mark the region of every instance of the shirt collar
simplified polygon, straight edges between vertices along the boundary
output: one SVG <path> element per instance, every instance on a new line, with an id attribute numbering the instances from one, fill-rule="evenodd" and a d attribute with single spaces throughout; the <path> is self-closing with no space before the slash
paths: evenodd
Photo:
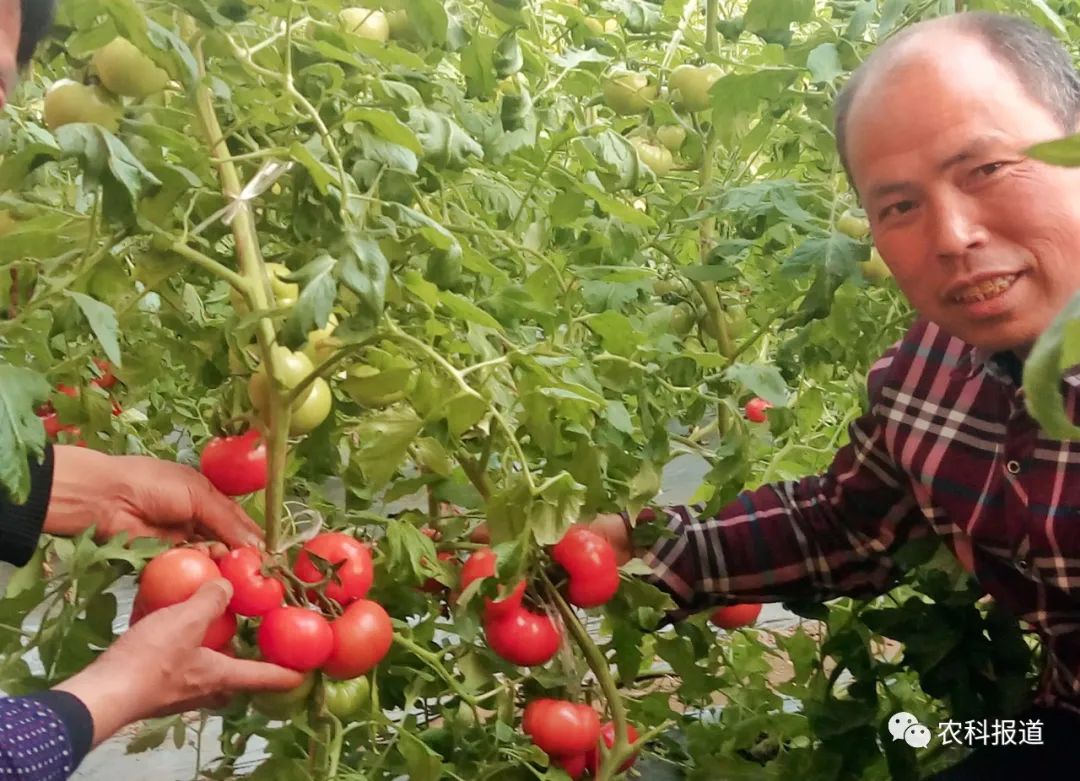
<path id="1" fill-rule="evenodd" d="M 979 371 L 984 369 L 997 379 L 1021 386 L 1023 363 L 1010 351 L 994 351 L 984 348 L 972 346 L 958 359 L 952 374 L 966 380 L 972 379 Z M 1075 364 L 1063 373 L 1062 379 L 1071 386 L 1080 388 L 1080 364 Z"/>

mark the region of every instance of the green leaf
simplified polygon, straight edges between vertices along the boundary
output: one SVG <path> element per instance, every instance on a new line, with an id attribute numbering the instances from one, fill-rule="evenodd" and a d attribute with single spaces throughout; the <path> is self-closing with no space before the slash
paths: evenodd
<path id="1" fill-rule="evenodd" d="M 1060 439 L 1080 440 L 1080 428 L 1067 415 L 1061 391 L 1062 373 L 1071 367 L 1065 364 L 1064 355 L 1065 335 L 1072 323 L 1080 318 L 1080 294 L 1075 294 L 1066 306 L 1054 319 L 1046 330 L 1039 336 L 1025 362 L 1023 380 L 1026 407 L 1032 416 L 1049 436 Z"/>
<path id="2" fill-rule="evenodd" d="M 1070 34 L 1063 21 L 1059 15 L 1047 4 L 1045 0 L 1032 0 L 1032 5 L 1042 13 L 1042 14 L 1062 37 L 1069 38 Z"/>
<path id="3" fill-rule="evenodd" d="M 818 45 L 810 54 L 807 61 L 807 67 L 814 83 L 831 83 L 839 76 L 843 74 L 844 70 L 840 60 L 840 54 L 835 44 L 829 42 Z"/>
<path id="4" fill-rule="evenodd" d="M 440 291 L 438 294 L 439 302 L 450 311 L 453 316 L 498 331 L 503 331 L 502 327 L 496 319 L 463 296 L 449 291 Z"/>
<path id="5" fill-rule="evenodd" d="M 106 196 L 119 194 L 115 189 L 118 185 L 128 197 L 129 203 L 133 206 L 148 187 L 161 185 L 161 181 L 155 176 L 135 157 L 121 140 L 99 124 L 74 123 L 57 128 L 56 137 L 60 148 L 66 155 L 78 157 L 92 181 L 100 181 L 106 186 Z M 107 197 L 104 203 L 108 214 L 114 214 L 111 207 L 111 200 Z"/>
<path id="6" fill-rule="evenodd" d="M 401 122 L 392 112 L 374 108 L 356 107 L 346 112 L 342 120 L 344 123 L 357 122 L 365 123 L 381 138 L 388 142 L 404 148 L 417 155 L 422 155 L 423 149 L 420 142 L 409 126 Z"/>
<path id="7" fill-rule="evenodd" d="M 86 317 L 92 331 L 99 341 L 109 360 L 116 364 L 121 364 L 121 357 L 118 339 L 119 333 L 119 326 L 116 314 L 113 308 L 84 294 L 67 290 L 66 295 L 74 300 Z"/>
<path id="8" fill-rule="evenodd" d="M 633 423 L 629 413 L 623 402 L 616 400 L 608 400 L 605 419 L 617 430 L 627 434 L 634 434 Z"/>
<path id="9" fill-rule="evenodd" d="M 350 232 L 343 239 L 337 250 L 338 262 L 335 272 L 342 283 L 359 297 L 362 313 L 370 324 L 375 324 L 382 316 L 385 304 L 387 282 L 390 271 L 389 264 L 378 243 Z"/>
<path id="10" fill-rule="evenodd" d="M 631 356 L 642 342 L 643 338 L 641 334 L 635 331 L 630 321 L 626 316 L 614 311 L 609 310 L 589 319 L 586 324 L 594 332 L 600 336 L 604 349 L 617 355 Z"/>
<path id="11" fill-rule="evenodd" d="M 141 753 L 158 748 L 163 745 L 170 732 L 178 722 L 183 725 L 180 715 L 165 718 L 148 720 L 141 723 L 135 736 L 128 743 L 124 752 L 129 755 Z"/>
<path id="12" fill-rule="evenodd" d="M 374 490 L 386 485 L 397 469 L 406 460 L 409 446 L 422 428 L 423 422 L 410 407 L 400 406 L 384 410 L 358 423 L 355 429 L 361 446 L 354 456 L 368 481 Z"/>
<path id="13" fill-rule="evenodd" d="M 30 482 L 28 456 L 32 453 L 40 458 L 44 454 L 45 434 L 41 421 L 34 413 L 35 406 L 48 398 L 50 387 L 44 377 L 31 370 L 0 363 L 0 483 L 12 502 L 23 504 L 29 496 Z"/>
<path id="14" fill-rule="evenodd" d="M 463 170 L 472 156 L 483 160 L 484 150 L 470 135 L 448 116 L 425 108 L 414 107 L 409 110 L 409 125 L 415 132 L 423 151 L 424 158 L 435 166 L 452 170 Z"/>
<path id="15" fill-rule="evenodd" d="M 788 402 L 788 393 L 786 384 L 778 369 L 770 364 L 746 364 L 738 363 L 732 365 L 725 373 L 726 379 L 737 382 L 747 387 L 752 393 L 765 399 L 776 406 L 786 406 Z"/>
<path id="16" fill-rule="evenodd" d="M 1070 167 L 1080 166 L 1080 133 L 1062 138 L 1036 144 L 1024 150 L 1024 154 L 1054 165 Z"/>
<path id="17" fill-rule="evenodd" d="M 29 561 L 11 574 L 8 580 L 4 595 L 5 599 L 10 599 L 33 588 L 44 580 L 44 574 L 42 566 L 45 559 L 45 546 L 39 544 Z"/>
<path id="18" fill-rule="evenodd" d="M 744 28 L 750 32 L 757 32 L 789 28 L 792 23 L 801 24 L 813 20 L 814 4 L 813 0 L 751 0 L 744 16 Z"/>

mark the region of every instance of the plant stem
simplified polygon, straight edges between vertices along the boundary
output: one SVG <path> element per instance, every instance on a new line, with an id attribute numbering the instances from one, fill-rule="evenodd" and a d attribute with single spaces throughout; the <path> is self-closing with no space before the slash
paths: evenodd
<path id="1" fill-rule="evenodd" d="M 596 777 L 597 781 L 607 781 L 614 774 L 614 770 L 630 757 L 632 751 L 628 742 L 626 710 L 607 661 L 574 612 L 545 573 L 540 573 L 550 600 L 555 604 L 573 638 L 586 657 L 586 661 L 596 677 L 607 701 L 615 728 L 615 742 L 602 761 Z"/>
<path id="2" fill-rule="evenodd" d="M 714 55 L 718 53 L 718 35 L 717 24 L 719 16 L 718 10 L 718 0 L 706 0 L 706 34 L 705 47 L 708 55 Z"/>
<path id="3" fill-rule="evenodd" d="M 399 634 L 395 633 L 393 637 L 393 641 L 420 658 L 450 685 L 450 686 L 472 710 L 475 717 L 479 720 L 478 706 L 476 698 L 464 688 L 458 680 L 447 671 L 440 658 L 434 653 L 422 647 L 410 639 Z"/>
<path id="4" fill-rule="evenodd" d="M 235 289 L 246 297 L 248 296 L 250 287 L 244 277 L 202 253 L 177 240 L 171 245 L 170 250 L 190 261 L 195 265 L 215 275 L 229 283 Z"/>

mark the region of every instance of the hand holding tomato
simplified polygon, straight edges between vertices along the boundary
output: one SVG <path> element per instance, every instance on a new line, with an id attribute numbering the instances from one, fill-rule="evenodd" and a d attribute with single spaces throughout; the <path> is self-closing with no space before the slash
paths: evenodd
<path id="1" fill-rule="evenodd" d="M 217 540 L 230 547 L 262 545 L 262 533 L 257 524 L 234 502 L 213 487 L 205 477 L 189 466 L 145 456 L 115 456 L 74 446 L 56 445 L 53 449 L 54 465 L 52 489 L 44 524 L 46 533 L 63 536 L 76 536 L 95 523 L 97 539 L 107 539 L 125 531 L 130 537 L 154 537 L 177 543 L 198 539 Z"/>
<path id="2" fill-rule="evenodd" d="M 224 615 L 233 592 L 228 582 L 219 578 L 203 583 L 189 599 L 157 610 L 145 616 L 89 667 L 55 688 L 73 694 L 85 704 L 92 716 L 94 727 L 93 745 L 97 744 L 124 726 L 135 721 L 205 707 L 221 707 L 233 694 L 243 691 L 286 691 L 302 685 L 305 677 L 300 673 L 267 663 L 233 658 L 199 645 L 209 628 Z"/>

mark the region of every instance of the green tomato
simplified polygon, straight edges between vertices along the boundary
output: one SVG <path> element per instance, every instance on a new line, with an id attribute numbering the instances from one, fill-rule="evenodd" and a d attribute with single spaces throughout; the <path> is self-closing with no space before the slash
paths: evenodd
<path id="1" fill-rule="evenodd" d="M 292 272 L 288 267 L 280 263 L 265 263 L 266 270 L 271 274 L 271 287 L 276 305 L 282 307 L 293 306 L 299 294 L 299 284 L 284 281 Z"/>
<path id="2" fill-rule="evenodd" d="M 120 106 L 110 98 L 106 91 L 96 87 L 85 85 L 69 79 L 62 79 L 55 82 L 48 91 L 44 99 L 43 106 L 44 120 L 48 128 L 53 131 L 67 124 L 84 122 L 98 124 L 114 132 L 118 129 L 122 112 Z"/>
<path id="3" fill-rule="evenodd" d="M 681 148 L 686 138 L 686 130 L 680 125 L 671 124 L 662 126 L 656 130 L 656 136 L 662 145 L 671 151 L 674 152 Z"/>
<path id="4" fill-rule="evenodd" d="M 351 680 L 341 681 L 325 680 L 325 690 L 326 706 L 330 713 L 342 720 L 347 720 L 356 715 L 359 711 L 368 701 L 370 694 L 370 684 L 366 676 L 360 676 Z"/>
<path id="5" fill-rule="evenodd" d="M 657 96 L 658 90 L 656 84 L 650 84 L 647 74 L 624 71 L 612 75 L 605 82 L 603 88 L 603 94 L 605 102 L 612 110 L 621 115 L 633 115 L 642 113 L 648 109 L 651 103 Z"/>
<path id="6" fill-rule="evenodd" d="M 332 335 L 338 324 L 336 316 L 331 312 L 325 327 L 308 332 L 303 352 L 311 361 L 314 365 L 319 364 L 326 360 L 341 346 L 341 341 Z"/>
<path id="7" fill-rule="evenodd" d="M 885 280 L 893 276 L 891 271 L 875 247 L 871 249 L 870 260 L 860 263 L 860 268 L 864 277 L 873 284 L 878 285 L 882 284 Z"/>
<path id="8" fill-rule="evenodd" d="M 845 212 L 837 221 L 836 226 L 839 231 L 852 238 L 857 239 L 861 239 L 868 235 L 870 228 L 869 221 L 850 212 Z"/>
<path id="9" fill-rule="evenodd" d="M 406 9 L 398 9 L 390 11 L 386 14 L 389 30 L 389 37 L 392 39 L 413 42 L 419 41 L 419 37 Z"/>
<path id="10" fill-rule="evenodd" d="M 294 352 L 280 345 L 271 347 L 278 373 L 277 379 L 285 389 L 289 390 L 295 387 L 313 371 L 314 367 L 309 357 L 302 352 Z M 270 391 L 270 380 L 263 366 L 250 376 L 248 386 L 248 394 L 253 407 L 261 414 L 265 414 L 269 407 Z M 298 400 L 293 405 L 294 411 L 299 408 L 302 401 Z"/>
<path id="11" fill-rule="evenodd" d="M 253 706 L 260 712 L 271 719 L 280 720 L 287 720 L 299 713 L 305 706 L 315 682 L 315 674 L 312 670 L 305 675 L 303 682 L 296 688 L 282 692 L 259 692 L 254 694 L 251 699 Z"/>
<path id="12" fill-rule="evenodd" d="M 710 63 L 699 67 L 685 64 L 675 68 L 669 76 L 668 85 L 676 109 L 691 112 L 703 111 L 711 107 L 712 101 L 708 91 L 724 74 L 719 65 Z"/>
<path id="13" fill-rule="evenodd" d="M 442 290 L 454 290 L 460 281 L 462 269 L 462 252 L 460 246 L 455 245 L 446 251 L 436 249 L 431 252 L 424 274 L 425 279 L 434 284 Z"/>
<path id="14" fill-rule="evenodd" d="M 320 425 L 328 416 L 332 407 L 332 393 L 328 383 L 320 377 L 314 380 L 298 406 L 294 406 L 290 419 L 290 434 L 299 435 L 308 433 Z"/>
<path id="15" fill-rule="evenodd" d="M 674 164 L 673 156 L 667 148 L 651 142 L 641 137 L 630 138 L 631 143 L 636 147 L 639 157 L 658 177 L 662 177 L 669 173 Z"/>
<path id="16" fill-rule="evenodd" d="M 413 366 L 405 365 L 380 369 L 374 366 L 363 364 L 358 364 L 348 369 L 346 378 L 340 384 L 345 393 L 357 403 L 367 408 L 377 408 L 386 406 L 402 399 L 415 387 L 417 376 Z"/>
<path id="17" fill-rule="evenodd" d="M 386 42 L 390 36 L 390 25 L 386 14 L 380 10 L 374 10 L 361 7 L 344 8 L 339 14 L 339 18 L 345 30 L 350 33 L 371 40 Z"/>
<path id="18" fill-rule="evenodd" d="M 169 78 L 168 73 L 159 67 L 133 44 L 123 37 L 117 37 L 94 53 L 91 63 L 104 87 L 115 94 L 141 99 L 162 91 L 167 85 Z"/>

